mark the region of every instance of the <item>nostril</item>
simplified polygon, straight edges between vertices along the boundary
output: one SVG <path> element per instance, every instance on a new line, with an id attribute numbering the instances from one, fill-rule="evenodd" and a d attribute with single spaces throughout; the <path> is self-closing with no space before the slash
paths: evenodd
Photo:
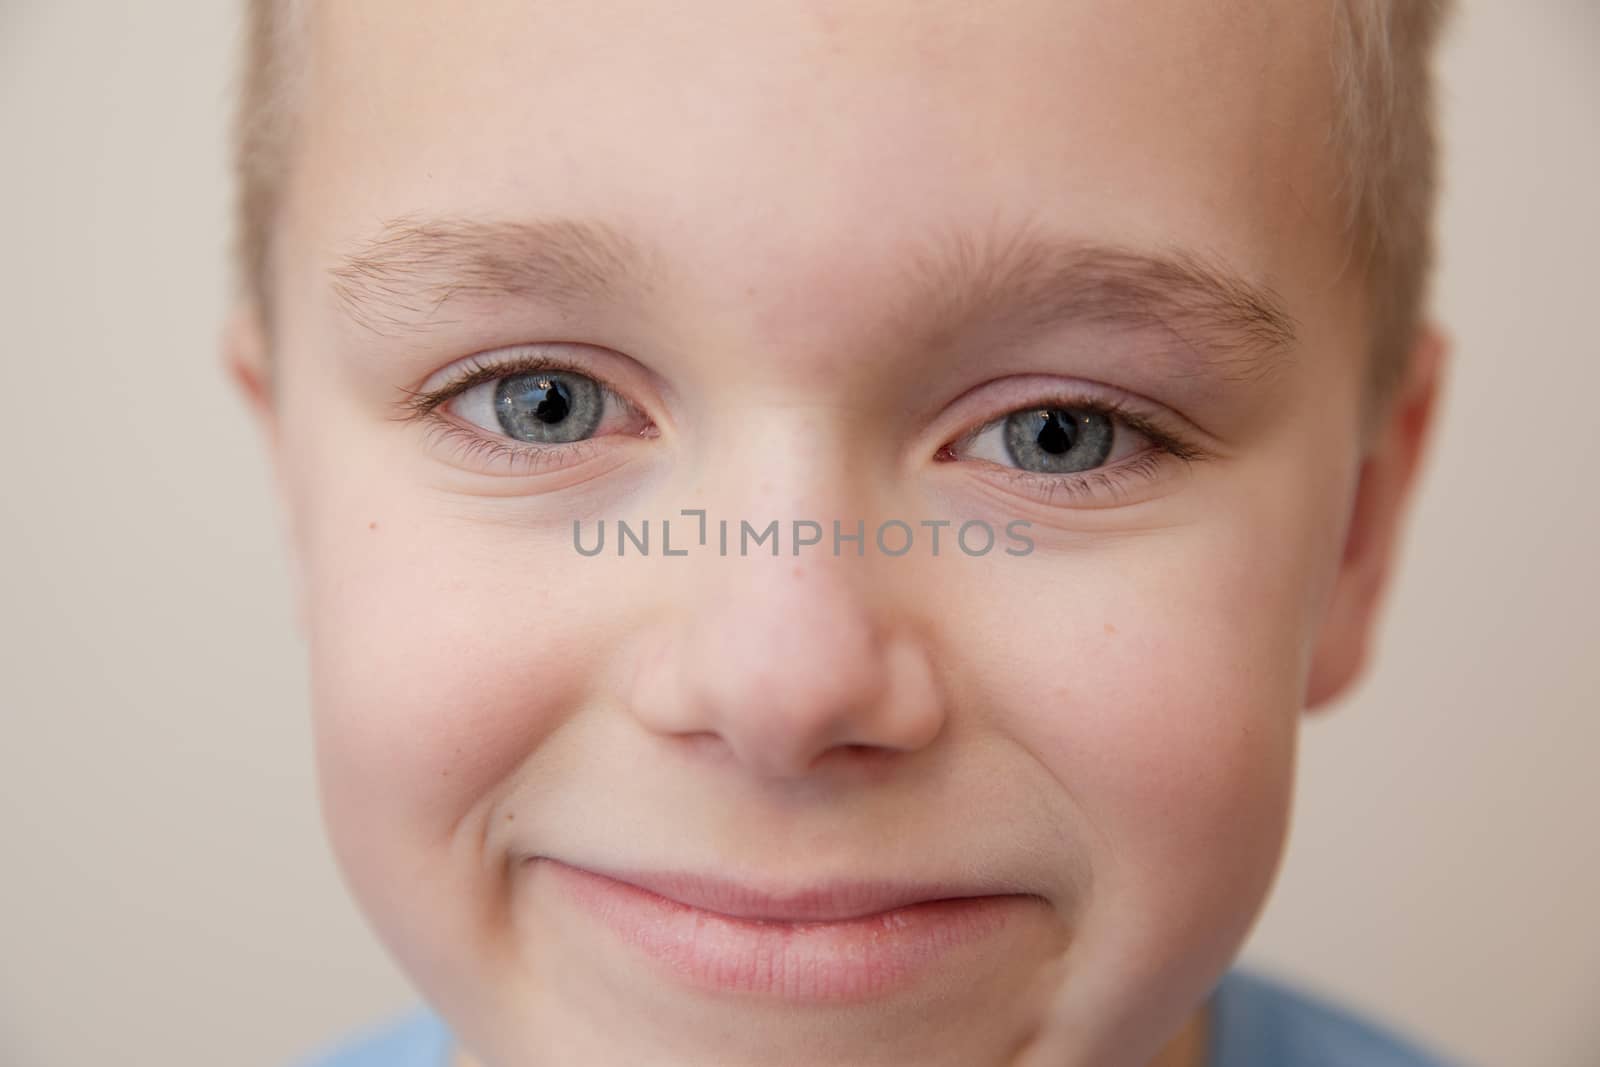
<path id="1" fill-rule="evenodd" d="M 839 746 L 833 751 L 841 758 L 852 764 L 860 764 L 881 762 L 890 755 L 891 750 L 882 746 L 853 743 Z"/>
<path id="2" fill-rule="evenodd" d="M 809 770 L 815 771 L 823 767 L 848 768 L 855 774 L 866 774 L 872 777 L 888 773 L 896 764 L 897 750 L 885 746 L 853 743 L 838 745 L 819 753 L 813 760 Z"/>

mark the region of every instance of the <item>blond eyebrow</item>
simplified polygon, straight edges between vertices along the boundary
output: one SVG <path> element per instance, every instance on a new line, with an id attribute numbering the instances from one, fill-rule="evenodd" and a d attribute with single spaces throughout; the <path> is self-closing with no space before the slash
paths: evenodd
<path id="1" fill-rule="evenodd" d="M 562 309 L 621 297 L 650 287 L 657 273 L 647 268 L 644 250 L 615 228 L 596 221 L 569 219 L 500 221 L 406 216 L 386 222 L 377 235 L 340 259 L 330 270 L 335 294 L 348 313 L 360 324 L 382 335 L 449 324 L 438 316 L 445 304 L 462 297 L 537 299 Z"/>
<path id="2" fill-rule="evenodd" d="M 1154 329 L 1178 339 L 1193 364 L 1192 373 L 1218 372 L 1230 380 L 1255 381 L 1283 368 L 1297 344 L 1296 322 L 1272 286 L 1248 280 L 1217 255 L 1184 248 L 1150 252 L 1108 243 L 1055 238 L 1025 226 L 1016 230 L 954 231 L 922 241 L 906 267 L 902 292 L 909 296 L 891 308 L 889 329 L 918 336 L 923 347 L 951 343 L 973 322 L 987 319 L 1013 327 L 1016 337 L 1027 338 L 1067 324 L 1084 323 L 1131 330 Z"/>
<path id="3" fill-rule="evenodd" d="M 1111 244 L 1056 237 L 1025 226 L 1017 230 L 954 231 L 921 239 L 902 263 L 900 282 L 880 321 L 885 343 L 904 346 L 908 337 L 921 347 L 951 344 L 976 323 L 1007 325 L 1023 337 L 1076 321 L 1128 329 L 1156 328 L 1178 339 L 1202 365 L 1194 371 L 1221 370 L 1232 380 L 1255 380 L 1279 368 L 1296 343 L 1296 323 L 1272 287 L 1248 280 L 1217 256 L 1184 249 L 1150 252 Z M 354 320 L 378 333 L 411 332 L 451 323 L 439 314 L 452 300 L 474 297 L 537 301 L 561 310 L 637 299 L 657 287 L 666 272 L 654 252 L 603 221 L 561 218 L 506 221 L 406 216 L 392 221 L 330 270 L 336 295 Z"/>

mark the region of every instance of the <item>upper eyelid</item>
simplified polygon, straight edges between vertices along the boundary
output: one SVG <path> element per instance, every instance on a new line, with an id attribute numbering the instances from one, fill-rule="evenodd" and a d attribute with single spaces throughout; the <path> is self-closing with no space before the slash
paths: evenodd
<path id="1" fill-rule="evenodd" d="M 964 393 L 953 406 L 961 409 L 976 406 L 986 413 L 980 417 L 966 411 L 950 416 L 956 429 L 940 431 L 940 448 L 968 443 L 977 435 L 1014 413 L 1037 407 L 1083 407 L 1102 412 L 1181 456 L 1198 457 L 1204 453 L 1199 430 L 1188 421 L 1159 405 L 1123 391 L 1094 383 L 1061 380 L 1037 375 L 1027 375 L 1024 382 L 1013 384 L 1014 379 L 998 379 L 1007 387 L 1000 392 L 1011 394 L 1010 398 L 976 400 L 980 396 L 987 398 L 992 380 Z"/>
<path id="2" fill-rule="evenodd" d="M 1042 409 L 1084 409 L 1105 415 L 1115 422 L 1121 422 L 1142 433 L 1149 432 L 1143 428 L 1146 422 L 1137 411 L 1133 411 L 1124 406 L 1093 398 L 1085 399 L 1069 399 L 1058 398 L 1027 402 L 1009 406 L 980 422 L 973 424 L 955 440 L 967 440 L 993 427 L 1017 413 Z"/>
<path id="3" fill-rule="evenodd" d="M 475 386 L 504 377 L 543 370 L 576 374 L 592 379 L 613 399 L 631 409 L 638 410 L 638 405 L 616 386 L 607 374 L 594 368 L 589 360 L 580 357 L 574 358 L 548 350 L 542 346 L 524 346 L 478 353 L 464 358 L 465 368 L 452 373 L 441 383 L 432 387 L 402 388 L 403 398 L 396 402 L 397 413 L 392 417 L 398 421 L 411 421 L 425 417 Z"/>
<path id="4" fill-rule="evenodd" d="M 1092 403 L 1128 407 L 1123 392 L 1095 383 L 1040 374 L 1009 375 L 986 381 L 965 391 L 949 405 L 950 419 L 963 425 L 974 425 L 974 414 L 968 409 L 977 408 L 990 412 L 987 418 L 991 421 L 1006 414 L 1033 406 L 1050 403 L 1087 405 Z M 1142 406 L 1143 402 L 1135 398 L 1129 398 Z"/>

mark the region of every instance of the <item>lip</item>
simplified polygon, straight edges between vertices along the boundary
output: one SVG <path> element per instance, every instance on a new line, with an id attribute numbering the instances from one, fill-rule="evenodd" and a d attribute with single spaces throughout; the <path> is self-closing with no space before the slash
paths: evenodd
<path id="1" fill-rule="evenodd" d="M 1011 892 L 990 887 L 963 886 L 947 883 L 912 883 L 877 881 L 833 881 L 787 890 L 766 891 L 712 876 L 686 872 L 663 872 L 590 868 L 573 868 L 639 888 L 686 906 L 734 918 L 773 922 L 832 922 L 870 916 L 925 902 L 997 895 Z"/>
<path id="2" fill-rule="evenodd" d="M 527 861 L 539 866 L 560 893 L 673 978 L 704 990 L 747 993 L 793 1001 L 856 1001 L 882 996 L 911 984 L 941 961 L 982 948 L 1002 934 L 1024 909 L 1040 907 L 1041 898 L 1006 887 L 872 881 L 837 881 L 784 889 L 763 889 L 696 873 L 588 869 L 542 856 Z"/>

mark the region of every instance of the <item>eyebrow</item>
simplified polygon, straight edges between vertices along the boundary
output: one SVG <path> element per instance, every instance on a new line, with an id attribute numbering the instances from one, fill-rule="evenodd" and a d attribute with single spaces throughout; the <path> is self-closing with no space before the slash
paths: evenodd
<path id="1" fill-rule="evenodd" d="M 1005 323 L 1026 335 L 1077 322 L 1131 329 L 1158 329 L 1176 338 L 1200 364 L 1195 373 L 1217 372 L 1229 380 L 1255 381 L 1280 368 L 1296 345 L 1296 322 L 1270 284 L 1248 280 L 1218 256 L 1191 249 L 1151 251 L 1049 235 L 1032 226 L 1016 229 L 954 230 L 921 239 L 902 263 L 900 283 L 883 316 L 884 338 L 904 346 L 908 336 L 924 347 L 948 344 L 976 322 Z M 562 218 L 506 220 L 406 216 L 389 221 L 370 239 L 330 267 L 334 292 L 347 313 L 362 326 L 382 335 L 417 332 L 456 322 L 440 315 L 448 304 L 463 298 L 532 300 L 563 311 L 640 297 L 658 289 L 667 273 L 659 256 L 611 225 L 595 220 Z"/>
<path id="2" fill-rule="evenodd" d="M 1217 255 L 1193 249 L 1141 250 L 1114 244 L 1059 238 L 1027 226 L 1014 230 L 953 231 L 923 240 L 905 270 L 904 295 L 888 315 L 890 330 L 919 335 L 925 347 L 948 343 L 974 321 L 1001 321 L 1023 339 L 1075 322 L 1129 330 L 1154 329 L 1178 340 L 1193 374 L 1213 373 L 1231 381 L 1258 381 L 1283 368 L 1297 346 L 1297 324 L 1277 292 L 1265 282 L 1252 282 Z"/>
<path id="3" fill-rule="evenodd" d="M 449 324 L 438 315 L 446 304 L 462 297 L 535 299 L 562 308 L 623 297 L 625 290 L 648 288 L 658 272 L 647 267 L 644 250 L 611 225 L 588 220 L 554 219 L 503 221 L 405 216 L 386 222 L 378 233 L 330 268 L 334 292 L 346 311 L 360 324 L 381 335 Z"/>

